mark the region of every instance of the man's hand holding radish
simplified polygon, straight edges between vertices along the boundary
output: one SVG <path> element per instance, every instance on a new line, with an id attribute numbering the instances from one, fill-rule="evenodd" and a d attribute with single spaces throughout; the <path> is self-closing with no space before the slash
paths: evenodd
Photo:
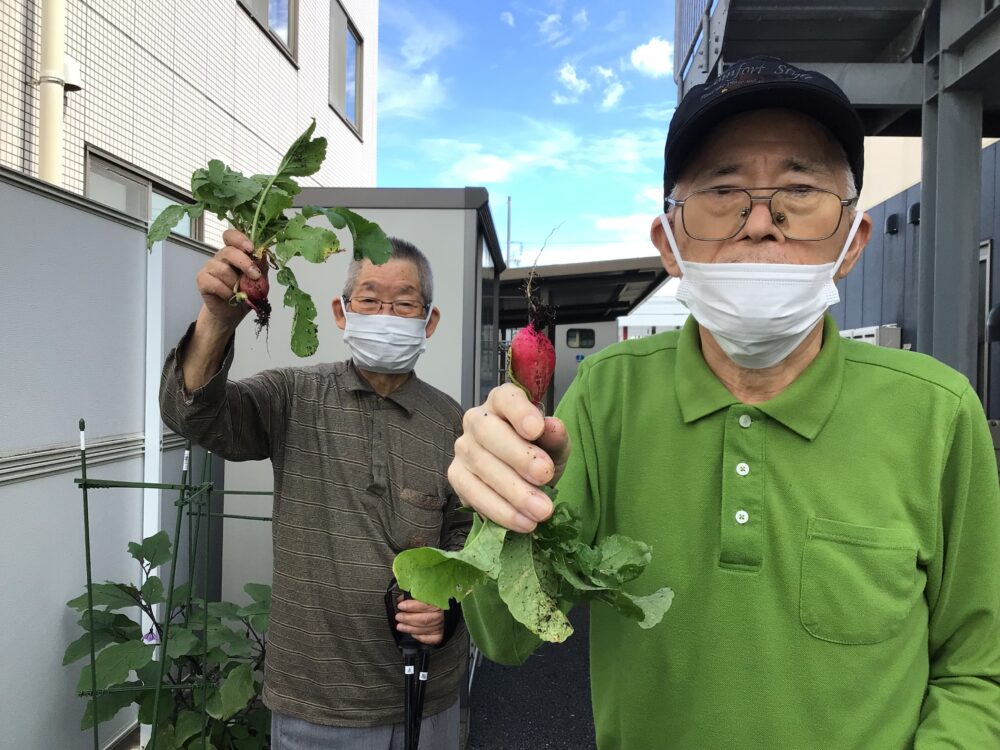
<path id="1" fill-rule="evenodd" d="M 555 486 L 564 470 L 571 448 L 565 427 L 558 418 L 544 416 L 522 389 L 511 382 L 492 389 L 484 404 L 468 410 L 464 415 L 462 436 L 455 443 L 455 457 L 449 469 L 449 481 L 463 503 L 493 521 L 515 531 L 528 532 L 553 513 L 552 501 L 538 488 L 543 485 Z"/>

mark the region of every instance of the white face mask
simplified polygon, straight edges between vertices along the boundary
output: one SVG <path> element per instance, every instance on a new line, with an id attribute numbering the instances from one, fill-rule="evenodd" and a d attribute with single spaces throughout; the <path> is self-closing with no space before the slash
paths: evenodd
<path id="1" fill-rule="evenodd" d="M 420 355 L 426 348 L 426 327 L 430 319 L 431 308 L 425 318 L 410 318 L 383 314 L 367 315 L 354 313 L 345 309 L 346 325 L 344 332 L 344 340 L 351 352 L 354 363 L 360 369 L 378 373 L 397 374 L 409 372 L 413 369 Z"/>
<path id="2" fill-rule="evenodd" d="M 841 300 L 833 279 L 857 233 L 864 213 L 858 210 L 841 253 L 835 262 L 817 265 L 762 263 L 696 263 L 683 261 L 665 213 L 660 220 L 682 274 L 676 298 L 687 307 L 697 322 L 710 332 L 725 354 L 738 365 L 752 370 L 774 366 L 794 351 L 820 320 L 827 308 Z"/>

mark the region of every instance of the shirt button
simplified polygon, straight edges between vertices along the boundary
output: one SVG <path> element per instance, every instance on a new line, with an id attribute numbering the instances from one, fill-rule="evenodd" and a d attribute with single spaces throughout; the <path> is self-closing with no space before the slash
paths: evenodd
<path id="1" fill-rule="evenodd" d="M 747 428 L 751 426 L 752 422 L 752 418 L 746 414 L 744 414 L 739 417 L 738 424 L 743 428 Z"/>
<path id="2" fill-rule="evenodd" d="M 747 463 L 742 462 L 737 464 L 736 469 L 737 474 L 741 476 L 745 476 L 749 474 L 750 468 Z"/>
<path id="3" fill-rule="evenodd" d="M 735 519 L 738 524 L 742 525 L 746 524 L 749 520 L 749 514 L 744 510 L 738 510 L 735 515 Z"/>

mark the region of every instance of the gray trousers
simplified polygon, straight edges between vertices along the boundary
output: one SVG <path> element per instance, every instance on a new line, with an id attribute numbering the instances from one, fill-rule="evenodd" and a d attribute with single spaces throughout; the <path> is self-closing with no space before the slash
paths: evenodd
<path id="1" fill-rule="evenodd" d="M 344 727 L 317 725 L 294 717 L 272 712 L 271 735 L 271 750 L 404 750 L 405 729 L 403 723 L 368 727 Z M 437 714 L 424 717 L 421 723 L 419 742 L 419 750 L 459 750 L 460 711 L 457 699 L 453 706 Z"/>

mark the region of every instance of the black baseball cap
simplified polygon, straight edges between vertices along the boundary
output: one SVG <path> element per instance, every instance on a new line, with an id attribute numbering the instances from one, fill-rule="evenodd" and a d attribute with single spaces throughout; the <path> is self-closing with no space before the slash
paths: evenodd
<path id="1" fill-rule="evenodd" d="M 688 161 L 694 153 L 698 142 L 722 121 L 738 113 L 765 108 L 780 108 L 796 110 L 812 117 L 826 127 L 843 146 L 859 192 L 863 182 L 864 150 L 864 126 L 858 114 L 841 88 L 825 75 L 793 66 L 776 57 L 759 56 L 733 62 L 722 72 L 705 83 L 696 86 L 681 100 L 671 120 L 664 152 L 664 199 L 669 196 Z"/>

